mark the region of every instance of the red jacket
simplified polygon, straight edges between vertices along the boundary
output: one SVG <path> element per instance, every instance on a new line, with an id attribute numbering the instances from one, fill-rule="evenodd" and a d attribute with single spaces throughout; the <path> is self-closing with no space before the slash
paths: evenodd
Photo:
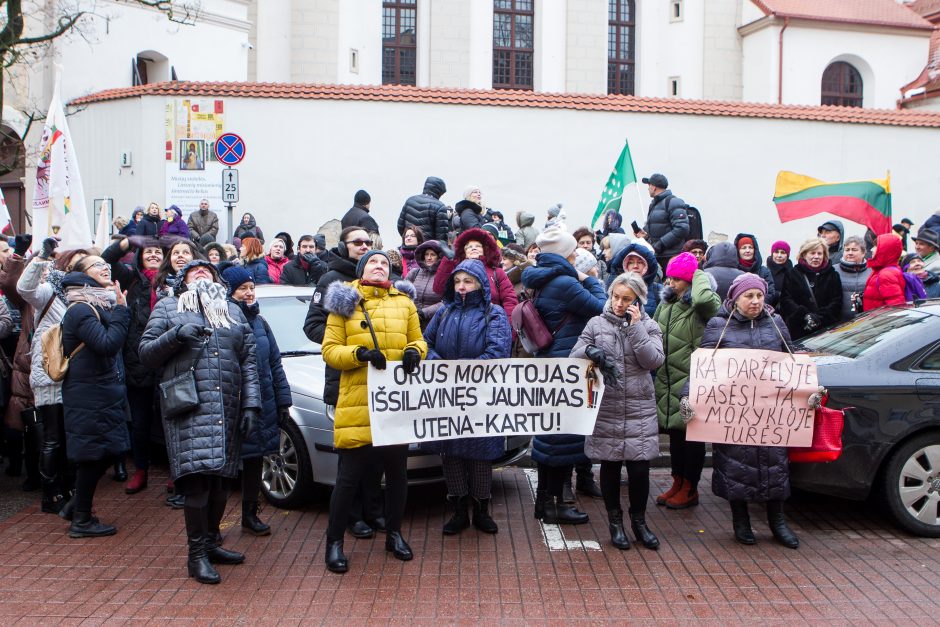
<path id="1" fill-rule="evenodd" d="M 902 252 L 902 241 L 895 235 L 890 233 L 877 236 L 877 251 L 867 265 L 873 270 L 866 283 L 863 295 L 863 303 L 864 311 L 868 311 L 887 305 L 897 305 L 906 303 L 905 292 L 905 280 L 898 263 Z"/>
<path id="2" fill-rule="evenodd" d="M 287 265 L 290 261 L 289 257 L 284 256 L 277 260 L 275 260 L 268 255 L 265 255 L 265 259 L 268 269 L 268 274 L 273 284 L 279 284 L 281 274 L 285 265 Z"/>
<path id="3" fill-rule="evenodd" d="M 473 228 L 465 231 L 458 236 L 454 244 L 455 255 L 453 260 L 443 257 L 439 267 L 434 276 L 433 291 L 438 294 L 443 294 L 449 278 L 455 267 L 466 258 L 464 248 L 469 241 L 479 241 L 484 247 L 484 256 L 481 260 L 485 266 L 487 275 L 489 279 L 493 303 L 501 306 L 511 320 L 512 311 L 518 303 L 518 299 L 512 283 L 502 268 L 501 263 L 502 256 L 498 245 L 491 235 L 483 229 Z"/>

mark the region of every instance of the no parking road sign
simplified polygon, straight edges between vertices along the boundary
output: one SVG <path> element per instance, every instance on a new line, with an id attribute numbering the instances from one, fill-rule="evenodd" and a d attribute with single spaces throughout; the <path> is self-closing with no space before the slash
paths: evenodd
<path id="1" fill-rule="evenodd" d="M 246 146 L 244 140 L 236 134 L 232 133 L 225 133 L 218 138 L 215 144 L 215 153 L 218 160 L 225 165 L 230 166 L 234 166 L 243 160 L 246 153 Z"/>

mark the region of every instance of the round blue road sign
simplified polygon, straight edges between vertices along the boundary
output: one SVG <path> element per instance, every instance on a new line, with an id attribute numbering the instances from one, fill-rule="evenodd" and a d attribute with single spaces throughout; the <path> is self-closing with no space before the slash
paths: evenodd
<path id="1" fill-rule="evenodd" d="M 218 160 L 222 163 L 228 166 L 234 166 L 244 159 L 246 151 L 246 146 L 244 140 L 236 134 L 232 133 L 225 133 L 219 137 L 215 144 L 215 153 Z"/>

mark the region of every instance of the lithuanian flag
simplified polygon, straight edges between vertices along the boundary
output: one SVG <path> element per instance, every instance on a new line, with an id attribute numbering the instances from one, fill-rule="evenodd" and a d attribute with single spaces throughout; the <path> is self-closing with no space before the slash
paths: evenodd
<path id="1" fill-rule="evenodd" d="M 785 222 L 824 213 L 829 213 L 867 226 L 877 234 L 890 233 L 892 226 L 890 175 L 885 179 L 858 181 L 838 183 L 829 183 L 806 176 L 782 170 L 777 177 L 774 198 L 780 221 Z"/>

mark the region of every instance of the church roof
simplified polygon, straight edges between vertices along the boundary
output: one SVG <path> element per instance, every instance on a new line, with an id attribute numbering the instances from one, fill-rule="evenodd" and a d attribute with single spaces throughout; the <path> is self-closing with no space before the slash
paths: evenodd
<path id="1" fill-rule="evenodd" d="M 934 26 L 918 14 L 894 0 L 752 0 L 766 15 L 818 21 L 833 22 L 925 30 L 932 30 Z"/>
<path id="2" fill-rule="evenodd" d="M 932 22 L 936 23 L 940 18 L 940 0 L 916 0 L 909 4 L 908 7 L 919 15 Z"/>
<path id="3" fill-rule="evenodd" d="M 919 76 L 909 83 L 901 88 L 902 98 L 902 104 L 914 100 L 929 98 L 934 98 L 940 96 L 940 30 L 935 30 L 931 35 L 930 49 L 927 64 Z M 923 89 L 923 91 L 912 97 L 904 96 L 910 91 Z"/>
<path id="4" fill-rule="evenodd" d="M 479 90 L 432 88 L 392 85 L 372 86 L 282 83 L 226 82 L 185 82 L 174 81 L 133 87 L 107 90 L 74 99 L 70 104 L 74 106 L 146 96 L 293 99 L 322 100 L 374 101 L 504 107 L 583 110 L 661 114 L 801 120 L 826 122 L 940 128 L 940 112 L 849 107 L 788 105 L 727 101 L 638 97 L 613 95 L 559 94 L 512 90 Z"/>

